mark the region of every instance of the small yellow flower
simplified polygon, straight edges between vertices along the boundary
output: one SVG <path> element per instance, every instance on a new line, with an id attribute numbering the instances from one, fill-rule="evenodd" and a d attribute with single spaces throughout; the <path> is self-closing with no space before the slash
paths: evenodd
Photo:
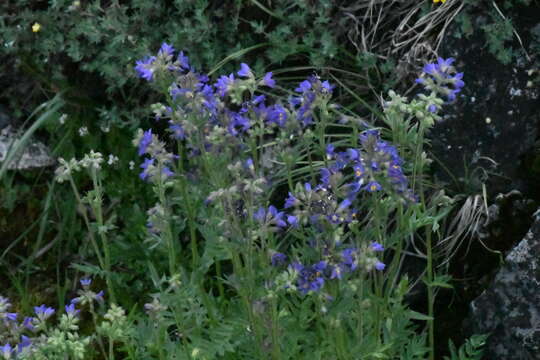
<path id="1" fill-rule="evenodd" d="M 433 0 L 434 3 L 439 3 L 440 2 L 444 4 L 446 1 L 447 0 Z"/>
<path id="2" fill-rule="evenodd" d="M 36 24 L 35 22 L 32 26 L 32 31 L 35 33 L 39 32 L 41 28 L 41 25 L 40 24 L 36 22 Z"/>

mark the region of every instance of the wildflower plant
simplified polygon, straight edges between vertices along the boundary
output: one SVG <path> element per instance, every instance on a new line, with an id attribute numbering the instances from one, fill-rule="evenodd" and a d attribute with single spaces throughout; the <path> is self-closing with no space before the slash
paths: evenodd
<path id="1" fill-rule="evenodd" d="M 397 358 L 405 351 L 411 359 L 433 358 L 433 307 L 435 288 L 444 283 L 434 272 L 431 235 L 449 209 L 425 191 L 423 174 L 429 162 L 423 149 L 426 133 L 437 120 L 445 101 L 453 101 L 463 83 L 448 59 L 426 66 L 420 82 L 429 92 L 410 101 L 391 91 L 384 107 L 385 127 L 378 128 L 346 113 L 331 100 L 337 87 L 313 74 L 292 90 L 281 88 L 271 72 L 258 73 L 242 62 L 236 72 L 213 78 L 195 69 L 186 55 L 165 42 L 156 54 L 135 62 L 135 72 L 162 96 L 162 102 L 152 105 L 153 127 L 138 130 L 132 142 L 140 159 L 139 179 L 153 189 L 155 205 L 148 209 L 145 243 L 154 260 L 148 263 L 148 275 L 156 290 L 142 306 L 146 314 L 133 323 L 134 333 L 124 333 L 121 328 L 129 326 L 122 310 L 113 305 L 96 332 L 107 340 L 100 343 L 104 353 L 112 354 L 105 346 L 133 339 L 127 347 L 131 358 L 191 358 L 211 359 L 228 357 L 285 359 L 317 356 L 323 358 Z M 88 228 L 100 241 L 90 237 L 113 303 L 115 287 L 107 234 L 117 229 L 102 217 L 103 196 L 100 169 L 105 162 L 101 154 L 92 152 L 80 160 L 60 161 L 56 179 L 70 182 L 77 198 L 91 209 L 95 222 L 83 211 Z M 412 312 L 402 303 L 410 285 L 400 269 L 411 239 L 418 236 L 425 240 L 426 281 L 430 306 L 427 315 Z M 84 197 L 80 196 L 72 174 L 86 168 L 95 187 Z M 85 279 L 82 292 L 73 304 L 92 304 L 104 295 L 91 292 Z M 427 334 L 416 335 L 412 319 L 427 321 Z"/>
<path id="2" fill-rule="evenodd" d="M 97 305 L 103 306 L 104 302 L 103 291 L 94 292 L 90 289 L 91 279 L 84 279 L 80 281 L 83 288 L 78 291 L 79 297 L 73 298 L 69 304 L 62 309 L 55 309 L 44 304 L 34 307 L 32 316 L 23 316 L 23 314 L 6 312 L 11 306 L 8 299 L 0 296 L 0 353 L 3 359 L 10 360 L 81 359 L 92 358 L 99 356 L 108 360 L 114 359 L 115 342 L 128 343 L 131 336 L 131 331 L 127 323 L 127 317 L 122 309 L 113 304 L 106 313 L 102 314 L 102 309 L 98 309 Z M 86 335 L 81 329 L 81 322 L 90 315 L 97 331 Z M 104 343 L 108 343 L 108 350 L 104 347 Z M 99 349 L 97 353 L 94 348 L 96 344 Z"/>

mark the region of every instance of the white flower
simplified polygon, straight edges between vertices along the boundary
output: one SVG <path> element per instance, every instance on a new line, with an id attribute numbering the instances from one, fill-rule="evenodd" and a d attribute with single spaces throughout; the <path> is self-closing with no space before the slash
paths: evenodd
<path id="1" fill-rule="evenodd" d="M 112 165 L 119 161 L 119 158 L 116 156 L 112 154 L 110 154 L 108 158 L 107 164 L 110 165 Z"/>
<path id="2" fill-rule="evenodd" d="M 85 125 L 84 127 L 79 128 L 78 132 L 81 137 L 88 135 L 88 129 Z"/>
<path id="3" fill-rule="evenodd" d="M 68 115 L 64 113 L 60 116 L 59 121 L 62 126 L 65 122 L 68 116 Z"/>
<path id="4" fill-rule="evenodd" d="M 84 158 L 80 161 L 80 165 L 85 168 L 88 168 L 101 169 L 101 163 L 104 161 L 101 153 L 91 150 L 89 154 L 85 154 Z"/>

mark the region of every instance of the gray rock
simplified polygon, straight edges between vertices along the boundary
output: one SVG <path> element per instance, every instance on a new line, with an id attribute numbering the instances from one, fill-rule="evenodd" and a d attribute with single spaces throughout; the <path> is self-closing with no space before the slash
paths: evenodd
<path id="1" fill-rule="evenodd" d="M 50 166 L 54 165 L 56 161 L 49 155 L 50 153 L 49 149 L 42 143 L 31 139 L 29 143 L 20 151 L 19 151 L 8 165 L 8 169 L 13 170 L 23 170 Z M 5 126 L 0 132 L 0 165 L 2 164 L 10 150 L 16 147 L 21 138 L 12 130 L 10 126 Z"/>
<path id="2" fill-rule="evenodd" d="M 484 334 L 490 333 L 485 351 L 486 359 L 525 360 L 540 360 L 540 208 L 534 215 L 534 223 L 525 237 L 507 255 L 505 264 L 498 272 L 491 286 L 471 303 L 471 311 L 469 322 L 474 332 Z"/>

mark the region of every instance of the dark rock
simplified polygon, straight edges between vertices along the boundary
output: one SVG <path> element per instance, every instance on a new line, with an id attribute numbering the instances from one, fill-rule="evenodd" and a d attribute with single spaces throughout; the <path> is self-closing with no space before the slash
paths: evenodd
<path id="1" fill-rule="evenodd" d="M 489 195 L 494 195 L 516 189 L 527 196 L 535 185 L 526 180 L 530 175 L 522 173 L 524 156 L 531 152 L 540 134 L 540 83 L 537 78 L 538 56 L 539 52 L 534 50 L 534 24 L 538 24 L 538 17 L 530 16 L 534 10 L 534 4 L 528 13 L 518 14 L 513 20 L 517 32 L 523 40 L 525 51 L 515 38 L 512 45 L 516 51 L 511 63 L 507 65 L 501 63 L 488 49 L 482 27 L 494 20 L 482 15 L 474 17 L 472 26 L 475 30 L 467 39 L 460 35 L 458 39 L 451 34 L 459 34 L 457 25 L 448 31 L 440 55 L 456 58 L 456 68 L 464 73 L 465 88 L 455 103 L 446 107 L 444 121 L 436 125 L 431 134 L 434 155 L 444 166 L 437 170 L 438 178 L 449 183 L 454 176 L 460 184 L 478 193 L 482 183 L 486 183 Z"/>
<path id="2" fill-rule="evenodd" d="M 490 333 L 486 347 L 486 359 L 540 360 L 540 208 L 534 215 L 534 222 L 528 233 L 518 245 L 513 248 L 506 258 L 505 264 L 497 274 L 492 285 L 472 302 L 469 323 L 474 333 L 485 334 Z"/>

